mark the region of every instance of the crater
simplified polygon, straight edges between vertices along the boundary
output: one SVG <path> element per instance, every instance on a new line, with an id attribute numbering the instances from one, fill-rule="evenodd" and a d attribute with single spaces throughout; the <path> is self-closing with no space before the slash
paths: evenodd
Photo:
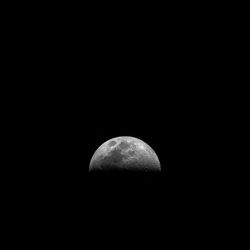
<path id="1" fill-rule="evenodd" d="M 116 141 L 112 141 L 108 143 L 108 146 L 111 147 L 115 145 L 116 145 Z"/>
<path id="2" fill-rule="evenodd" d="M 130 146 L 130 144 L 124 141 L 122 141 L 119 145 L 119 146 L 121 150 L 125 150 L 129 148 Z"/>

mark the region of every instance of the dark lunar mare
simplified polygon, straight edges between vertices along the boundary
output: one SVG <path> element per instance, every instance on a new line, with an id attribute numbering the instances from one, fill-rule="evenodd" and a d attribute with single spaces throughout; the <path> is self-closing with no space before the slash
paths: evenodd
<path id="1" fill-rule="evenodd" d="M 115 166 L 120 165 L 123 158 L 123 155 L 121 154 L 121 150 L 118 146 L 117 148 L 113 149 L 108 155 L 102 158 L 101 163 L 102 168 L 104 168 L 104 165 L 109 166 Z"/>

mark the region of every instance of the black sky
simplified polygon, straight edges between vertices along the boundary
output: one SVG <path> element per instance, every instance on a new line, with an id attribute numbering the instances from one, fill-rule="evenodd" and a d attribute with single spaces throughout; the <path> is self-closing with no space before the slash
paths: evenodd
<path id="1" fill-rule="evenodd" d="M 90 218 L 89 230 L 95 232 L 94 224 L 101 227 L 108 224 L 115 225 L 117 221 L 127 226 L 135 221 L 142 225 L 146 222 L 154 228 L 158 222 L 163 225 L 178 225 L 177 221 L 185 220 L 198 203 L 202 204 L 208 188 L 209 156 L 213 149 L 207 141 L 211 140 L 213 124 L 210 118 L 209 109 L 211 104 L 209 93 L 211 86 L 209 68 L 200 63 L 201 54 L 192 50 L 198 45 L 186 42 L 182 45 L 183 37 L 172 35 L 165 39 L 161 32 L 149 39 L 145 29 L 145 36 L 134 34 L 132 38 L 123 39 L 125 33 L 120 33 L 115 40 L 109 38 L 108 31 L 99 34 L 99 38 L 89 37 L 85 44 L 76 39 L 72 40 L 77 42 L 67 50 L 57 42 L 48 49 L 39 50 L 40 67 L 29 68 L 31 78 L 36 80 L 36 87 L 27 88 L 27 92 L 32 90 L 31 101 L 27 105 L 31 112 L 28 130 L 32 131 L 32 166 L 25 173 L 32 185 L 27 185 L 28 191 L 42 211 L 49 211 L 49 217 L 56 217 L 59 224 L 63 223 L 61 219 L 66 213 L 68 220 L 80 221 L 83 225 L 85 216 Z M 91 176 L 88 171 L 90 161 L 96 149 L 107 140 L 119 136 L 132 136 L 143 140 L 154 149 L 161 163 L 162 171 L 159 175 L 139 176 L 117 176 L 111 175 Z M 39 147 L 35 146 L 38 141 Z"/>
<path id="2" fill-rule="evenodd" d="M 82 64 L 79 58 L 64 70 L 64 66 L 56 67 L 53 74 L 57 72 L 60 77 L 55 85 L 48 84 L 46 88 L 46 99 L 41 108 L 43 113 L 39 121 L 42 128 L 40 136 L 44 143 L 45 158 L 41 161 L 49 162 L 43 169 L 44 173 L 49 172 L 47 178 L 52 186 L 59 186 L 73 196 L 84 192 L 91 194 L 91 192 L 96 192 L 97 197 L 107 191 L 106 195 L 110 194 L 121 197 L 118 192 L 124 192 L 125 197 L 133 197 L 137 190 L 146 201 L 149 194 L 144 189 L 150 191 L 151 198 L 159 196 L 159 201 L 163 201 L 168 192 L 172 195 L 185 192 L 195 178 L 197 161 L 201 159 L 201 150 L 199 143 L 206 133 L 203 129 L 205 107 L 201 100 L 207 98 L 195 78 L 200 77 L 196 69 L 193 73 L 193 68 L 185 62 L 181 50 L 176 54 L 177 47 L 170 43 L 167 55 L 164 50 L 158 50 L 147 53 L 144 45 L 128 48 L 115 53 L 119 48 L 119 43 L 113 46 L 107 44 L 107 48 L 112 48 L 112 53 L 107 49 L 91 47 L 92 53 L 88 52 L 88 56 Z M 88 170 L 90 161 L 96 149 L 104 142 L 109 139 L 118 136 L 134 136 L 144 141 L 152 147 L 158 155 L 162 168 L 161 174 L 157 177 L 131 181 L 126 177 L 118 181 L 109 176 L 103 179 L 92 179 L 89 175 Z M 181 55 L 184 60 L 178 60 Z M 52 73 L 47 76 L 52 78 Z"/>
<path id="3" fill-rule="evenodd" d="M 229 106 L 222 97 L 234 98 L 226 92 L 229 82 L 226 77 L 232 75 L 227 64 L 231 64 L 231 24 L 227 25 L 228 20 L 220 14 L 222 21 L 219 25 L 212 10 L 203 15 L 208 6 L 201 7 L 196 4 L 183 4 L 178 2 L 176 8 L 157 6 L 153 11 L 152 4 L 142 3 L 135 10 L 135 4 L 124 3 L 119 7 L 105 2 L 110 14 L 97 2 L 92 9 L 74 6 L 70 14 L 68 8 L 69 4 L 65 5 L 66 11 L 60 9 L 64 3 L 57 4 L 53 10 L 51 5 L 42 7 L 26 6 L 32 17 L 19 10 L 21 17 L 13 21 L 13 28 L 7 28 L 10 34 L 3 39 L 10 39 L 10 48 L 4 47 L 12 66 L 9 74 L 8 85 L 18 98 L 15 104 L 4 103 L 4 109 L 13 104 L 15 112 L 8 115 L 15 118 L 12 132 L 19 135 L 14 140 L 8 139 L 20 153 L 11 157 L 18 160 L 17 166 L 7 166 L 18 181 L 5 186 L 3 191 L 13 188 L 15 192 L 8 198 L 15 201 L 10 219 L 17 214 L 23 220 L 18 227 L 8 224 L 18 232 L 24 232 L 25 226 L 41 238 L 35 243 L 40 244 L 45 238 L 54 239 L 56 244 L 74 236 L 69 240 L 71 249 L 76 237 L 82 246 L 100 244 L 102 248 L 112 242 L 118 250 L 122 245 L 127 249 L 144 244 L 151 249 L 158 249 L 157 243 L 169 247 L 169 241 L 174 244 L 195 245 L 198 239 L 206 238 L 202 243 L 207 245 L 215 233 L 216 239 L 221 237 L 221 216 L 229 210 L 218 207 L 229 187 L 223 183 L 227 166 L 220 170 L 224 163 L 215 159 L 223 150 L 221 135 L 228 125 L 220 125 L 220 120 Z M 162 171 L 156 175 L 90 175 L 88 171 L 91 158 L 98 147 L 107 140 L 118 136 L 132 136 L 143 140 L 154 149 L 161 163 Z M 225 40 L 221 39 L 227 26 L 230 34 Z M 226 5 L 220 11 L 216 5 L 211 8 L 226 14 Z M 24 233 L 29 243 L 34 237 L 29 233 Z M 7 27 L 11 19 L 11 15 L 5 21 Z M 226 225 L 231 222 L 228 216 Z M 191 7 L 192 12 L 188 10 L 187 5 Z M 223 187 L 218 192 L 217 186 Z M 227 141 L 231 138 L 228 132 Z"/>

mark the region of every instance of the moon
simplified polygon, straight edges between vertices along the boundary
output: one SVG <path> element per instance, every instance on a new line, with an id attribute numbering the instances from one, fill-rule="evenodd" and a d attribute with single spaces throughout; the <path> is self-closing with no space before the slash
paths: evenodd
<path id="1" fill-rule="evenodd" d="M 122 136 L 113 138 L 105 142 L 96 150 L 91 159 L 89 167 L 89 172 L 98 171 L 111 171 L 146 172 L 161 172 L 161 167 L 160 162 L 157 155 L 151 147 L 143 141 L 137 138 L 129 136 Z"/>

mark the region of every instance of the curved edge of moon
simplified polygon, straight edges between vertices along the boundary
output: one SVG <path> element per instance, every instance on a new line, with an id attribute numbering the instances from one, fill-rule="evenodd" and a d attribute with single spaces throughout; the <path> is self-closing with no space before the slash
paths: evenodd
<path id="1" fill-rule="evenodd" d="M 99 166 L 98 160 L 103 157 L 103 155 L 107 154 L 113 148 L 118 146 L 122 140 L 125 140 L 129 142 L 134 142 L 138 145 L 140 144 L 139 143 L 143 146 L 140 150 L 139 146 L 138 149 L 147 159 L 149 163 L 154 165 L 154 169 L 152 170 L 160 172 L 161 170 L 161 165 L 158 157 L 154 150 L 146 143 L 140 139 L 135 137 L 127 136 L 120 136 L 118 137 L 112 138 L 106 141 L 100 145 L 94 153 L 91 159 L 89 166 L 89 172 L 91 172 L 94 170 L 99 170 L 103 169 Z M 112 141 L 116 141 L 115 145 L 110 147 L 108 144 Z M 147 170 L 147 167 L 144 169 Z M 145 160 L 146 159 L 142 160 L 145 161 Z"/>

